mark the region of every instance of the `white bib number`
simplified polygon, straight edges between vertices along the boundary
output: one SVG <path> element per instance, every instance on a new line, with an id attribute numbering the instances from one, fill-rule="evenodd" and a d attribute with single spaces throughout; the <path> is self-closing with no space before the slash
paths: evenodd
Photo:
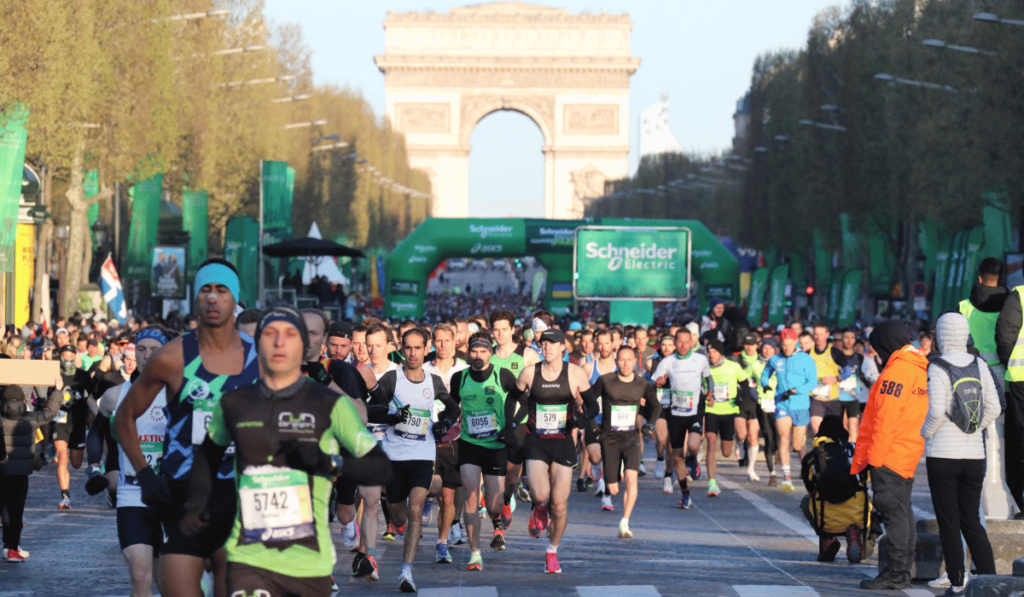
<path id="1" fill-rule="evenodd" d="M 819 384 L 813 391 L 812 389 L 811 395 L 820 399 L 831 398 L 831 386 L 829 385 Z"/>
<path id="2" fill-rule="evenodd" d="M 395 426 L 395 436 L 417 441 L 425 441 L 427 434 L 431 416 L 430 410 L 411 408 L 409 417 L 406 421 Z"/>
<path id="3" fill-rule="evenodd" d="M 724 402 L 729 400 L 729 386 L 723 385 L 716 385 L 714 388 L 714 400 L 717 402 Z"/>
<path id="4" fill-rule="evenodd" d="M 776 410 L 775 398 L 763 398 L 760 403 L 762 410 L 767 413 L 774 413 Z"/>
<path id="5" fill-rule="evenodd" d="M 672 391 L 671 414 L 674 416 L 693 416 L 697 414 L 697 404 L 695 392 L 683 391 Z"/>
<path id="6" fill-rule="evenodd" d="M 211 399 L 200 399 L 193 401 L 192 428 L 192 441 L 193 445 L 199 445 L 203 443 L 215 408 L 215 401 Z"/>
<path id="7" fill-rule="evenodd" d="M 857 388 L 858 384 L 856 375 L 852 375 L 846 379 L 839 382 L 839 389 L 847 393 L 854 394 L 857 392 Z"/>
<path id="8" fill-rule="evenodd" d="M 670 407 L 672 398 L 672 393 L 671 389 L 664 389 L 658 390 L 659 399 L 663 408 L 667 408 Z"/>
<path id="9" fill-rule="evenodd" d="M 611 431 L 630 431 L 634 429 L 636 424 L 636 420 L 638 405 L 611 405 Z"/>
<path id="10" fill-rule="evenodd" d="M 567 405 L 547 405 L 537 404 L 536 427 L 539 436 L 560 435 L 565 435 L 567 431 Z"/>
<path id="11" fill-rule="evenodd" d="M 313 514 L 307 473 L 284 468 L 279 472 L 271 472 L 241 476 L 238 490 L 244 534 L 243 543 L 292 541 L 314 535 Z"/>
<path id="12" fill-rule="evenodd" d="M 498 432 L 497 427 L 497 418 L 495 413 L 491 411 L 476 411 L 468 413 L 468 428 L 470 437 L 476 439 L 484 439 L 496 436 Z"/>

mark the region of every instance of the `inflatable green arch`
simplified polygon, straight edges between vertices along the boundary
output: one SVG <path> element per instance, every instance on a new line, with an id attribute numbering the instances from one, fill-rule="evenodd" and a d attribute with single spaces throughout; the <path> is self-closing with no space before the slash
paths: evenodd
<path id="1" fill-rule="evenodd" d="M 710 299 L 717 296 L 726 301 L 739 301 L 739 262 L 701 222 L 690 220 L 665 220 L 597 218 L 587 220 L 428 218 L 388 255 L 385 267 L 385 317 L 420 319 L 424 314 L 428 275 L 447 258 L 495 258 L 533 256 L 548 272 L 545 305 L 549 310 L 556 311 L 572 306 L 573 242 L 575 229 L 580 226 L 593 225 L 642 228 L 652 226 L 687 227 L 692 233 L 691 274 L 699 286 L 699 303 L 701 312 L 707 309 Z"/>

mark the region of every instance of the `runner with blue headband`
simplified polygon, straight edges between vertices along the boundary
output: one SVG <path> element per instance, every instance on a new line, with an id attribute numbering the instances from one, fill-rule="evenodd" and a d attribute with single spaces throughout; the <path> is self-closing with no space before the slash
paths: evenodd
<path id="1" fill-rule="evenodd" d="M 238 272 L 231 263 L 222 259 L 209 259 L 200 266 L 195 277 L 193 314 L 198 320 L 197 328 L 169 342 L 155 353 L 118 408 L 116 426 L 124 453 L 134 468 L 143 503 L 157 508 L 163 528 L 163 542 L 160 548 L 160 593 L 166 597 L 182 597 L 200 594 L 204 558 L 213 560 L 215 583 L 225 582 L 226 560 L 223 547 L 235 518 L 237 496 L 233 482 L 234 446 L 229 446 L 216 474 L 207 508 L 211 523 L 204 531 L 193 536 L 185 536 L 178 527 L 184 512 L 195 447 L 202 443 L 207 434 L 207 427 L 221 396 L 228 391 L 254 384 L 260 375 L 253 338 L 237 331 L 234 324 L 240 286 Z M 147 461 L 138 441 L 136 419 L 146 412 L 161 391 L 166 391 L 167 427 L 158 471 Z"/>

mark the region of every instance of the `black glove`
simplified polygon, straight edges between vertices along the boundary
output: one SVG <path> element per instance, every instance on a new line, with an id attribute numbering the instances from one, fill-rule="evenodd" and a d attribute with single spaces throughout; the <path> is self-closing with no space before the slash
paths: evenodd
<path id="1" fill-rule="evenodd" d="M 172 500 L 172 496 L 168 485 L 165 479 L 157 474 L 150 466 L 147 466 L 136 472 L 136 478 L 140 485 L 143 503 L 151 507 L 158 507 L 169 504 Z"/>
<path id="2" fill-rule="evenodd" d="M 763 391 L 767 393 L 771 392 L 771 390 L 770 386 L 766 385 L 764 386 L 762 386 Z"/>
<path id="3" fill-rule="evenodd" d="M 641 432 L 644 437 L 648 438 L 652 438 L 654 435 L 654 425 L 650 423 L 645 423 L 641 428 Z"/>
<path id="4" fill-rule="evenodd" d="M 316 441 L 303 441 L 293 438 L 281 442 L 277 455 L 284 455 L 287 466 L 294 469 L 304 471 L 308 473 L 329 476 L 333 468 L 330 456 L 322 451 Z"/>
<path id="5" fill-rule="evenodd" d="M 179 523 L 179 529 L 181 533 L 187 537 L 194 537 L 206 529 L 209 525 L 209 512 L 204 509 L 200 511 L 193 505 L 186 504 L 184 515 Z"/>
<path id="6" fill-rule="evenodd" d="M 411 415 L 411 408 L 408 404 L 398 408 L 397 413 L 391 414 L 389 415 L 390 419 L 388 422 L 389 425 L 394 426 L 407 422 Z"/>
<path id="7" fill-rule="evenodd" d="M 448 433 L 452 426 L 447 420 L 440 419 L 432 426 L 432 431 L 435 441 L 441 441 L 446 434 Z"/>
<path id="8" fill-rule="evenodd" d="M 797 392 L 797 390 L 795 389 L 791 389 L 787 391 L 786 395 L 788 396 L 792 396 L 796 394 Z"/>
<path id="9" fill-rule="evenodd" d="M 592 420 L 586 418 L 583 414 L 579 413 L 575 413 L 573 416 L 574 427 L 578 429 L 583 430 L 587 428 Z"/>
<path id="10" fill-rule="evenodd" d="M 38 471 L 42 469 L 47 463 L 46 459 L 41 454 L 37 453 L 33 455 L 33 471 Z"/>

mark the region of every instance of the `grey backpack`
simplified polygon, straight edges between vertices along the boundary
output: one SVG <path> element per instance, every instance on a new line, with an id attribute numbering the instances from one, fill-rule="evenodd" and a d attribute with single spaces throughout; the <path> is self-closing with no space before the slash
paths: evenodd
<path id="1" fill-rule="evenodd" d="M 947 416 L 956 426 L 964 432 L 970 434 L 977 431 L 984 414 L 983 399 L 983 388 L 980 378 L 979 358 L 975 357 L 974 361 L 965 367 L 958 367 L 939 357 L 931 362 L 948 373 L 952 389 L 952 397 Z"/>

